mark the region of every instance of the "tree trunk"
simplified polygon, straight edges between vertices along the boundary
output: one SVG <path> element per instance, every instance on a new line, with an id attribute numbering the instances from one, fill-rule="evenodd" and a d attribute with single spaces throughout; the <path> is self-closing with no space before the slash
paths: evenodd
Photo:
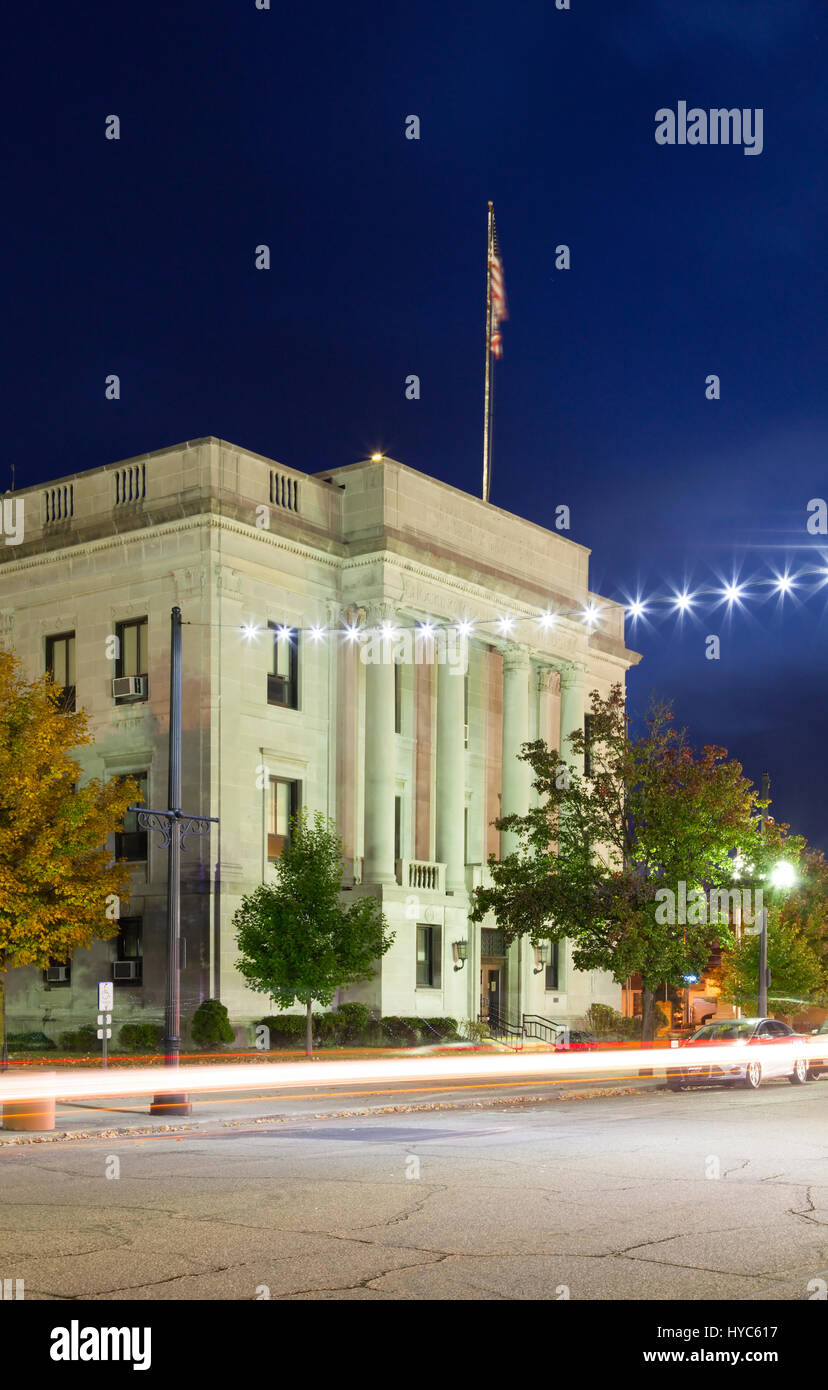
<path id="1" fill-rule="evenodd" d="M 0 1054 L 0 1070 L 4 1071 L 8 1070 L 7 1020 L 6 1007 L 6 976 L 4 970 L 0 970 L 0 1014 L 2 1014 L 2 1051 Z"/>
<path id="2" fill-rule="evenodd" d="M 313 1046 L 312 1029 L 313 1025 L 312 1018 L 312 1002 L 308 1000 L 307 1007 L 306 1036 L 306 1055 L 311 1057 L 313 1050 Z"/>
<path id="3" fill-rule="evenodd" d="M 654 1040 L 655 1024 L 655 992 L 642 988 L 642 1048 L 652 1044 Z M 639 1076 L 653 1076 L 653 1068 L 639 1068 Z"/>
<path id="4" fill-rule="evenodd" d="M 655 992 L 642 988 L 642 1042 L 650 1043 L 654 1040 L 655 1028 Z"/>

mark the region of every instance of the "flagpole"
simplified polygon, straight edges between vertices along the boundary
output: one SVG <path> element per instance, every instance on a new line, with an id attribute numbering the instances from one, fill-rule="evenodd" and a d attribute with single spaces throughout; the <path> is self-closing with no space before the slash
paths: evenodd
<path id="1" fill-rule="evenodd" d="M 493 223 L 493 203 L 489 201 L 488 208 L 487 277 L 487 299 L 485 355 L 484 416 L 483 451 L 483 471 L 482 494 L 483 500 L 489 502 L 491 464 L 491 336 L 492 314 L 491 279 L 491 262 Z"/>

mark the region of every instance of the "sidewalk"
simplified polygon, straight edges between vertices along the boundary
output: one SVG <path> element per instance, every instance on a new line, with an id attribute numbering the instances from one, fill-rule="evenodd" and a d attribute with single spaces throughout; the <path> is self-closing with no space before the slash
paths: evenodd
<path id="1" fill-rule="evenodd" d="M 607 1096 L 646 1094 L 665 1090 L 662 1076 L 611 1078 L 602 1081 L 590 1076 L 571 1078 L 548 1087 L 517 1079 L 499 1094 L 484 1087 L 460 1088 L 449 1084 L 434 1090 L 411 1088 L 407 1100 L 405 1090 L 383 1095 L 375 1088 L 370 1092 L 317 1090 L 291 1096 L 273 1091 L 241 1096 L 236 1092 L 201 1093 L 192 1098 L 192 1115 L 163 1117 L 149 1112 L 150 1097 L 112 1097 L 104 1101 L 57 1101 L 54 1131 L 13 1132 L 0 1129 L 0 1150 L 19 1145 L 135 1137 L 154 1134 L 192 1134 L 218 1128 L 241 1128 L 287 1121 L 341 1118 L 380 1114 L 465 1109 L 494 1109 L 601 1099 Z"/>

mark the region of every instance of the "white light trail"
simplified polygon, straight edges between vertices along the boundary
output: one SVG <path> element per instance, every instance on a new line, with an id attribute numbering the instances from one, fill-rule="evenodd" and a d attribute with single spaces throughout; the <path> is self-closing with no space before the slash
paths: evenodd
<path id="1" fill-rule="evenodd" d="M 478 1079 L 489 1078 L 564 1076 L 581 1072 L 619 1073 L 646 1067 L 658 1071 L 670 1068 L 712 1064 L 730 1068 L 763 1056 L 761 1047 L 739 1042 L 732 1044 L 708 1044 L 691 1048 L 667 1047 L 519 1054 L 460 1055 L 355 1061 L 265 1063 L 164 1068 L 110 1069 L 94 1073 L 88 1070 L 0 1075 L 0 1103 L 53 1097 L 57 1100 L 220 1091 L 241 1091 L 260 1087 L 288 1088 L 312 1085 Z M 791 1043 L 773 1045 L 773 1064 L 828 1054 L 828 1039 L 809 1038 Z"/>

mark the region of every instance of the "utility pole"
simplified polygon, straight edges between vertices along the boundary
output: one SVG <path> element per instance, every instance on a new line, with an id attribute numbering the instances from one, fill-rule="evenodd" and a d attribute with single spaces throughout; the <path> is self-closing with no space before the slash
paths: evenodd
<path id="1" fill-rule="evenodd" d="M 180 857 L 188 834 L 207 835 L 210 823 L 218 823 L 218 818 L 193 815 L 180 810 L 182 791 L 182 677 L 181 610 L 176 606 L 171 611 L 171 644 L 169 744 L 168 809 L 162 811 L 133 806 L 128 809 L 137 812 L 138 822 L 143 828 L 157 830 L 162 834 L 161 847 L 168 848 L 167 915 L 167 992 L 165 1022 L 165 1063 L 167 1067 L 178 1068 L 180 1047 L 180 980 L 181 958 L 180 915 Z M 167 1092 L 155 1095 L 150 1112 L 166 1115 L 189 1115 L 192 1107 L 184 1093 Z"/>
<path id="2" fill-rule="evenodd" d="M 768 938 L 767 934 L 768 918 L 767 909 L 763 907 L 760 917 L 759 948 L 758 1013 L 760 1017 L 767 1016 L 769 975 L 768 966 Z M 769 795 L 770 782 L 768 773 L 763 771 L 761 781 L 761 800 L 766 800 Z M 760 821 L 760 830 L 764 835 L 765 823 L 765 815 L 763 811 Z"/>

